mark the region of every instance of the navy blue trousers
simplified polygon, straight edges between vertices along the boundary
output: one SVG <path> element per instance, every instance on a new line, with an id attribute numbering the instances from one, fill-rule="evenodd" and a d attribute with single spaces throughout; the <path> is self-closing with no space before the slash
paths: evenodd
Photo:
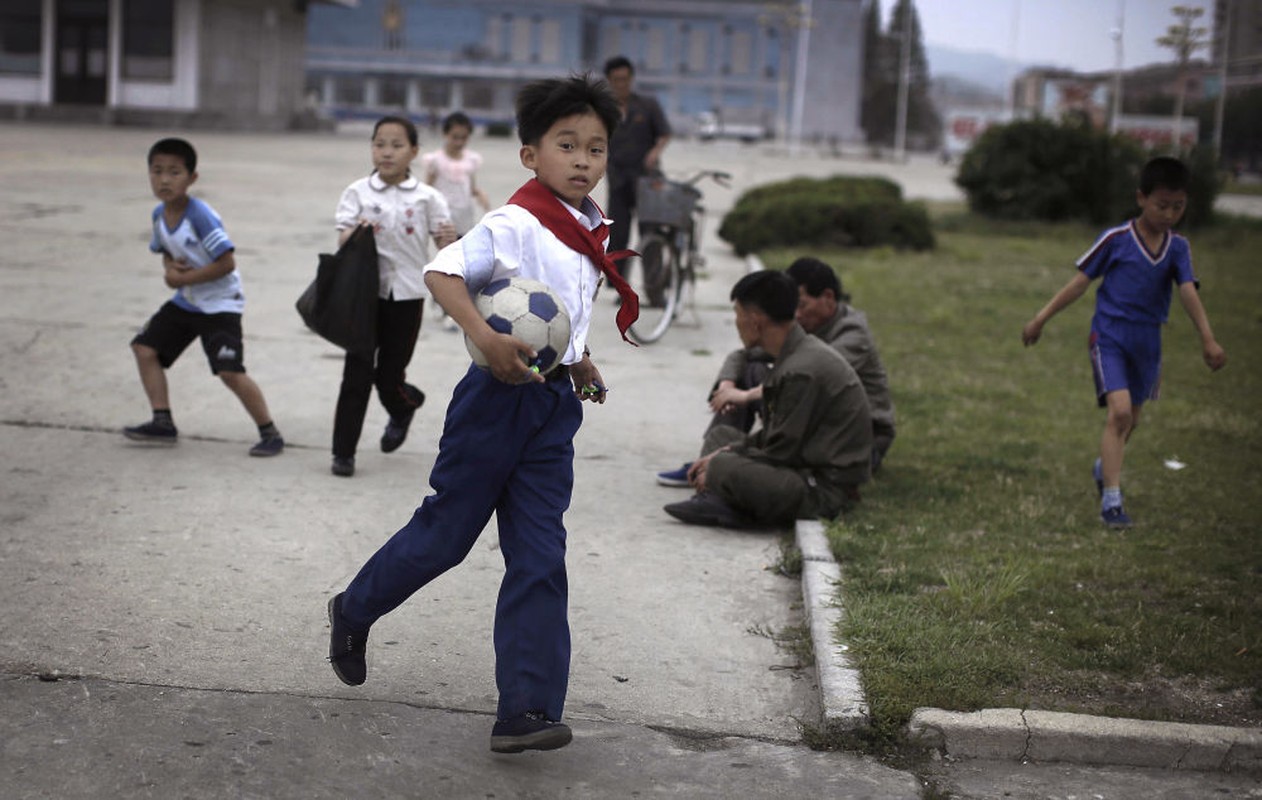
<path id="1" fill-rule="evenodd" d="M 571 640 L 567 617 L 568 591 L 565 563 L 566 533 L 562 518 L 570 503 L 573 484 L 573 438 L 582 422 L 582 408 L 567 377 L 540 384 L 510 385 L 496 380 L 486 371 L 472 366 L 453 392 L 430 481 L 434 493 L 424 499 L 408 524 L 393 535 L 365 564 L 345 592 L 341 611 L 350 625 L 365 630 L 429 582 L 464 560 L 494 511 L 505 568 L 497 600 L 494 630 L 499 719 L 507 719 L 529 711 L 543 711 L 549 719 L 561 719 L 568 683 Z"/>

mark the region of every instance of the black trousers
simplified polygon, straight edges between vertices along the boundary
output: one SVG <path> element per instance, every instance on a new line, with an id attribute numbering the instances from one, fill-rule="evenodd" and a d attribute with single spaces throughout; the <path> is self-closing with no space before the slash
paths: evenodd
<path id="1" fill-rule="evenodd" d="M 374 385 L 382 405 L 393 418 L 408 419 L 425 398 L 419 389 L 405 381 L 405 371 L 412 357 L 423 316 L 423 299 L 401 301 L 379 299 L 377 318 L 377 348 L 373 355 L 347 353 L 335 415 L 332 452 L 335 457 L 354 457 Z"/>
<path id="2" fill-rule="evenodd" d="M 605 211 L 606 215 L 612 222 L 609 233 L 608 251 L 627 249 L 631 237 L 632 221 L 636 206 L 636 179 L 633 177 L 616 185 L 612 181 L 609 185 L 607 207 Z M 635 259 L 624 259 L 616 263 L 623 278 L 628 277 L 628 269 Z"/>

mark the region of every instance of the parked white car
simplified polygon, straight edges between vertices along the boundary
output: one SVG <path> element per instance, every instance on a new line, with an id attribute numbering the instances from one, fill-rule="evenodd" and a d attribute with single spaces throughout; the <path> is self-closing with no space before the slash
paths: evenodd
<path id="1" fill-rule="evenodd" d="M 720 115 L 713 112 L 702 112 L 697 118 L 696 134 L 701 141 L 709 141 L 717 139 L 735 139 L 749 143 L 760 141 L 772 137 L 772 132 L 764 125 L 757 122 L 747 122 L 723 119 Z"/>

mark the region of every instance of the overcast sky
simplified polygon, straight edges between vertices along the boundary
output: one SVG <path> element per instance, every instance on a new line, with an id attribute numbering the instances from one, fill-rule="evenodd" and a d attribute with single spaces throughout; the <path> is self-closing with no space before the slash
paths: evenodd
<path id="1" fill-rule="evenodd" d="M 915 0 L 926 43 L 966 50 L 980 51 L 1028 64 L 1061 66 L 1083 71 L 1107 70 L 1115 67 L 1116 53 L 1112 32 L 1123 19 L 1123 67 L 1127 69 L 1152 63 L 1173 60 L 1173 52 L 1154 43 L 1175 20 L 1170 8 L 1176 5 L 1204 8 L 1205 14 L 1197 21 L 1212 33 L 1213 19 L 1212 3 L 1207 0 Z M 887 26 L 894 0 L 879 0 L 883 11 L 882 26 Z"/>

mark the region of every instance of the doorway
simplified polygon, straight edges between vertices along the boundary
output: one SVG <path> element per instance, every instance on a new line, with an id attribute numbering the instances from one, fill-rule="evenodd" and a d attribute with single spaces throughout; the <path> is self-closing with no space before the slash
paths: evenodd
<path id="1" fill-rule="evenodd" d="M 105 105 L 107 98 L 109 12 L 109 0 L 58 0 L 56 14 L 54 102 L 68 104 Z"/>

